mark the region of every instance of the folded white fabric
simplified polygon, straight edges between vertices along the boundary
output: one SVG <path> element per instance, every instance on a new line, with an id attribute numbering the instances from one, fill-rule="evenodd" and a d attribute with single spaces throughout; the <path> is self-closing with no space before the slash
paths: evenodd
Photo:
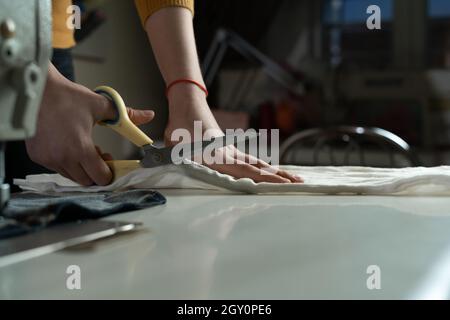
<path id="1" fill-rule="evenodd" d="M 360 167 L 312 167 L 282 166 L 281 168 L 302 177 L 305 182 L 301 184 L 256 183 L 249 179 L 235 179 L 230 176 L 222 174 L 197 163 L 191 162 L 181 165 L 170 165 L 153 168 L 136 170 L 107 186 L 97 186 L 83 187 L 57 174 L 28 175 L 25 179 L 17 179 L 13 182 L 24 190 L 43 192 L 90 192 L 113 191 L 136 188 L 161 189 L 189 189 L 218 190 L 223 192 L 264 193 L 310 193 L 333 194 L 361 194 L 384 195 L 450 195 L 450 166 L 445 166 L 428 168 L 422 167 L 391 169 Z"/>

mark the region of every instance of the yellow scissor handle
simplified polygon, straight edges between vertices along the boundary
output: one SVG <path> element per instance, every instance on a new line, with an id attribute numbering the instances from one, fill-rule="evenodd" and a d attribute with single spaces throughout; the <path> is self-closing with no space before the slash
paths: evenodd
<path id="1" fill-rule="evenodd" d="M 100 86 L 96 88 L 95 87 L 94 92 L 103 95 L 111 100 L 117 112 L 117 118 L 113 120 L 106 120 L 98 123 L 108 127 L 114 130 L 124 137 L 126 138 L 139 147 L 149 144 L 153 144 L 153 140 L 151 139 L 134 124 L 129 118 L 124 101 L 118 92 L 112 88 L 107 86 Z"/>

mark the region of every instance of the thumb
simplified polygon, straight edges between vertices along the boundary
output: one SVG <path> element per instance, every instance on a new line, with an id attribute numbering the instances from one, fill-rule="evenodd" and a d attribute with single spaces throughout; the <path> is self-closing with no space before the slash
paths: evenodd
<path id="1" fill-rule="evenodd" d="M 139 125 L 145 124 L 150 122 L 155 116 L 155 115 L 154 111 L 150 110 L 141 110 L 137 109 L 127 108 L 127 112 L 130 119 L 134 124 Z"/>

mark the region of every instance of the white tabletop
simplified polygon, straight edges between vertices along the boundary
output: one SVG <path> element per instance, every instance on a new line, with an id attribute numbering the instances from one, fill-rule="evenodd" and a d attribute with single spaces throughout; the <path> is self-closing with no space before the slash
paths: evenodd
<path id="1" fill-rule="evenodd" d="M 145 224 L 140 231 L 121 235 L 85 246 L 62 251 L 12 265 L 0 269 L 0 298 L 80 298 L 251 299 L 353 298 L 364 299 L 395 298 L 450 298 L 450 198 L 353 196 L 233 195 L 188 191 L 162 191 L 167 197 L 167 204 L 140 211 L 108 217 L 109 220 L 140 221 Z M 67 270 L 69 265 L 78 265 L 81 270 L 81 290 L 70 290 L 66 288 Z M 368 290 L 366 282 L 368 277 L 367 268 L 372 265 L 379 266 L 381 289 Z"/>

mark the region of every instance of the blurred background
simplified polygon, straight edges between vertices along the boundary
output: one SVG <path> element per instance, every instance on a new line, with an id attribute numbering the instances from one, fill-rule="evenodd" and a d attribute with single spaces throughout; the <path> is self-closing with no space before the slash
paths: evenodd
<path id="1" fill-rule="evenodd" d="M 230 128 L 280 129 L 281 159 L 285 163 L 308 165 L 316 164 L 390 166 L 450 164 L 450 1 L 446 0 L 240 0 L 207 1 L 197 0 L 194 22 L 200 61 L 210 93 L 209 103 L 223 129 Z M 161 138 L 167 118 L 167 103 L 164 96 L 164 86 L 145 33 L 140 23 L 133 1 L 78 1 L 84 8 L 82 27 L 83 34 L 78 34 L 79 45 L 74 50 L 76 81 L 92 88 L 103 83 L 118 89 L 130 107 L 152 107 L 156 112 L 156 119 L 143 129 L 154 138 Z M 95 141 L 118 159 L 130 157 L 135 152 L 130 143 L 106 130 L 96 128 Z M 365 23 L 371 14 L 366 11 L 371 4 L 381 8 L 381 29 L 370 30 Z"/>

